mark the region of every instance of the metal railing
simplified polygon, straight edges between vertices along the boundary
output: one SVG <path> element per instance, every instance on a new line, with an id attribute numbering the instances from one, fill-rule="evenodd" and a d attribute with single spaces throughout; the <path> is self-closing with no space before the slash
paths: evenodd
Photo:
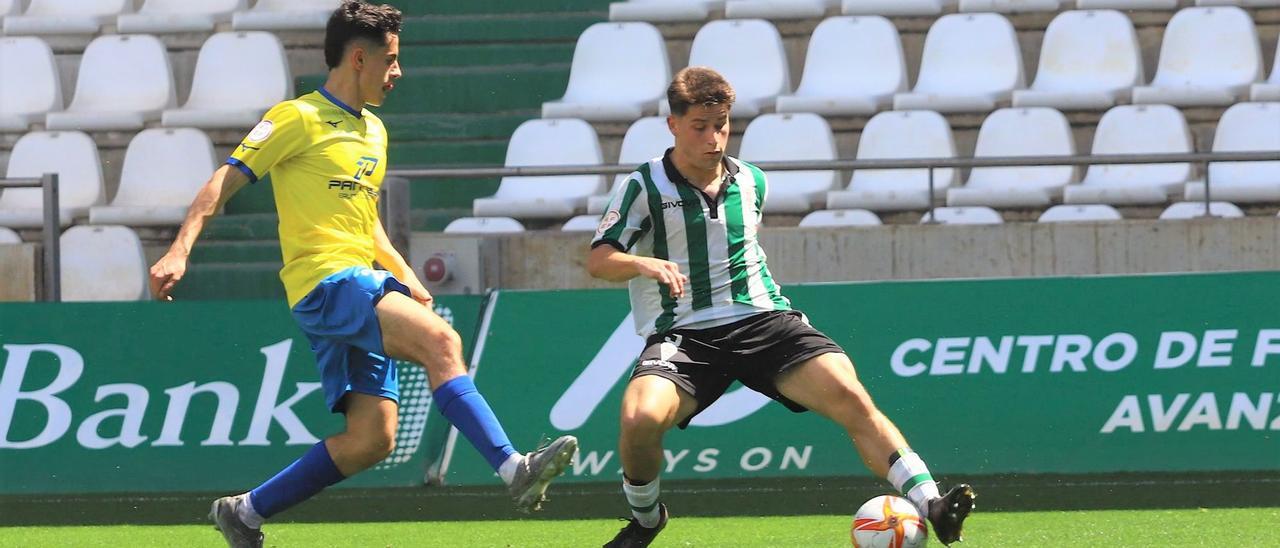
<path id="1" fill-rule="evenodd" d="M 43 192 L 43 245 L 42 253 L 43 273 L 41 291 L 42 301 L 57 302 L 61 300 L 60 284 L 61 280 L 60 272 L 61 268 L 60 241 L 61 229 L 59 203 L 59 175 L 55 173 L 45 173 L 39 178 L 0 178 L 0 189 L 9 188 L 41 188 Z"/>

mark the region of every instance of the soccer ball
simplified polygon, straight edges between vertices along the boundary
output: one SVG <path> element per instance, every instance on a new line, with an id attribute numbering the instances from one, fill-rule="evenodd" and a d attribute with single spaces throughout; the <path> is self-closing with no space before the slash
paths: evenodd
<path id="1" fill-rule="evenodd" d="M 882 495 L 869 500 L 860 507 L 855 515 L 851 530 L 852 545 L 856 548 L 915 548 L 925 545 L 928 535 L 927 528 L 919 513 L 912 503 L 900 497 L 888 495 Z"/>

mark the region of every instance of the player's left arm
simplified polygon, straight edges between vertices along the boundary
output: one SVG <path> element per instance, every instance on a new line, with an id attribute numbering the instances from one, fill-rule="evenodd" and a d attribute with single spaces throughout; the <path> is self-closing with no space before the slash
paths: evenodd
<path id="1" fill-rule="evenodd" d="M 374 239 L 375 247 L 375 261 L 408 287 L 413 298 L 423 304 L 430 306 L 433 300 L 432 296 L 418 278 L 414 271 L 400 253 L 395 249 L 380 222 L 375 223 Z"/>

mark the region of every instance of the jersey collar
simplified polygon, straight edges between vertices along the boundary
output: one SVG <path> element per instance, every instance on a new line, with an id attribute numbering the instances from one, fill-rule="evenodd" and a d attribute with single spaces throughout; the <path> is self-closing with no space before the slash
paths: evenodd
<path id="1" fill-rule="evenodd" d="M 362 118 L 362 113 L 354 109 L 331 94 L 323 87 L 319 87 L 317 91 L 331 103 L 349 113 L 357 118 Z"/>
<path id="2" fill-rule="evenodd" d="M 674 183 L 681 183 L 692 186 L 692 184 L 679 172 L 671 158 L 675 147 L 672 147 L 667 149 L 663 156 L 662 163 L 668 179 Z M 725 183 L 733 183 L 739 171 L 739 168 L 736 162 L 731 161 L 726 154 L 722 159 L 724 170 L 723 178 Z"/>

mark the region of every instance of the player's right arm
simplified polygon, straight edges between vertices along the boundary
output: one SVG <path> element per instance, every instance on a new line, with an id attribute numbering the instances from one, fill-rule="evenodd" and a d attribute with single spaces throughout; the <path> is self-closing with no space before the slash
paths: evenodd
<path id="1" fill-rule="evenodd" d="M 635 256 L 617 249 L 609 245 L 601 245 L 592 249 L 588 257 L 587 270 L 592 277 L 615 282 L 627 281 L 638 276 L 642 276 L 666 285 L 674 298 L 682 298 L 688 279 L 680 270 L 676 263 L 656 258 Z"/>
<path id="2" fill-rule="evenodd" d="M 645 187 L 636 173 L 619 187 L 612 197 L 593 240 L 586 266 L 589 276 L 619 283 L 640 276 L 654 280 L 668 287 L 672 295 L 677 298 L 682 297 L 688 280 L 676 263 L 658 258 L 634 255 L 628 252 L 648 233 L 652 225 Z"/>
<path id="3" fill-rule="evenodd" d="M 150 282 L 152 295 L 159 300 L 171 300 L 170 294 L 174 286 L 185 274 L 190 253 L 206 222 L 213 217 L 232 195 L 250 181 L 248 177 L 239 170 L 229 164 L 225 164 L 214 172 L 209 181 L 200 189 L 188 210 L 185 219 L 177 236 L 167 252 L 150 270 Z"/>

